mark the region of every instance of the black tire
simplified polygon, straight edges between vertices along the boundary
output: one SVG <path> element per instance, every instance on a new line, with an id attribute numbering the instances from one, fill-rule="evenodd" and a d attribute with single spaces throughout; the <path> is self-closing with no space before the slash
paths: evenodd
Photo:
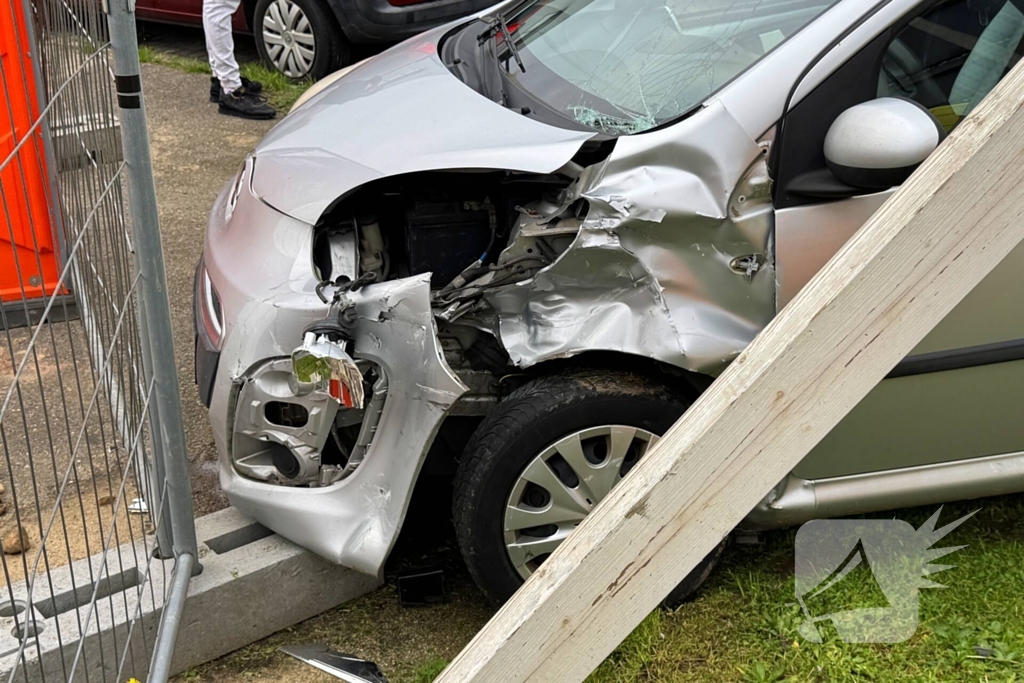
<path id="1" fill-rule="evenodd" d="M 313 60 L 306 74 L 290 75 L 297 80 L 311 79 L 317 80 L 348 64 L 351 58 L 351 44 L 345 36 L 333 14 L 321 0 L 286 0 L 300 8 L 308 21 L 315 42 Z M 258 0 L 254 11 L 253 24 L 253 32 L 258 52 L 263 62 L 270 68 L 289 75 L 273 59 L 270 47 L 265 43 L 264 30 L 264 21 L 271 6 L 278 0 Z"/>
<path id="2" fill-rule="evenodd" d="M 453 515 L 458 544 L 468 570 L 482 591 L 497 602 L 506 601 L 524 581 L 507 554 L 503 530 L 505 506 L 513 486 L 526 466 L 541 452 L 560 439 L 575 432 L 592 427 L 617 424 L 644 429 L 656 435 L 662 435 L 690 405 L 690 399 L 678 391 L 640 375 L 622 371 L 582 369 L 532 380 L 512 393 L 480 424 L 467 445 L 454 482 Z M 673 607 L 691 597 L 708 576 L 721 555 L 724 543 L 708 555 L 672 592 L 662 604 Z"/>

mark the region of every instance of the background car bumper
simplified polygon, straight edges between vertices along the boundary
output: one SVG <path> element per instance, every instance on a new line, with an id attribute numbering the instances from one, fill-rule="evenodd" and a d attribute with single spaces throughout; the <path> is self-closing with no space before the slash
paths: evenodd
<path id="1" fill-rule="evenodd" d="M 463 16 L 482 10 L 494 3 L 489 0 L 428 0 L 411 4 L 392 4 L 386 0 L 327 0 L 339 20 L 342 29 L 350 41 L 358 43 L 381 41 L 399 41 Z"/>

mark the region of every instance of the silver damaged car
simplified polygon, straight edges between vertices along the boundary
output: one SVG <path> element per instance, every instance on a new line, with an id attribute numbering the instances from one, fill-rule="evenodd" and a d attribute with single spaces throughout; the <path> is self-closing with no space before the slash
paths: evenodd
<path id="1" fill-rule="evenodd" d="M 378 576 L 404 522 L 429 452 L 446 443 L 454 479 L 451 497 L 458 544 L 472 575 L 489 595 L 502 600 L 530 575 L 720 373 L 1024 55 L 1024 0 L 528 0 L 513 2 L 411 39 L 334 79 L 291 112 L 254 150 L 214 205 L 195 282 L 196 376 L 220 454 L 222 485 L 233 505 L 278 533 L 338 563 Z M 808 520 L 1024 490 L 1024 251 L 1021 246 L 959 306 L 751 512 L 740 528 L 754 530 L 798 524 Z M 715 564 L 720 548 L 679 584 L 675 599 L 691 593 Z"/>

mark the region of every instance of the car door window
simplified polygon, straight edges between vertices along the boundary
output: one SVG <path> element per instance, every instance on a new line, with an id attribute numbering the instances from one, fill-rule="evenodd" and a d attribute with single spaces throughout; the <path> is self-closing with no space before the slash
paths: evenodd
<path id="1" fill-rule="evenodd" d="M 868 194 L 874 191 L 846 186 L 830 173 L 823 151 L 825 137 L 836 118 L 851 107 L 881 97 L 905 97 L 929 109 L 947 131 L 952 131 L 983 99 L 1024 54 L 1024 0 L 935 0 L 920 3 L 916 12 L 903 18 L 865 45 L 806 96 L 787 111 L 779 127 L 770 164 L 775 183 L 773 189 L 776 210 Z"/>
<path id="2" fill-rule="evenodd" d="M 954 0 L 940 4 L 909 22 L 889 45 L 883 58 L 878 83 L 878 97 L 900 96 L 912 99 L 930 110 L 949 132 L 967 116 L 1021 58 L 1024 35 L 1024 0 Z"/>

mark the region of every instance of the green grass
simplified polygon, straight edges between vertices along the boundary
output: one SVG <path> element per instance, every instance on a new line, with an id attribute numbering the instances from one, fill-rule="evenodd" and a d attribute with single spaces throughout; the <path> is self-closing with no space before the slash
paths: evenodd
<path id="1" fill-rule="evenodd" d="M 937 545 L 944 546 L 969 545 L 938 562 L 957 566 L 931 578 L 948 587 L 920 591 L 920 624 L 913 638 L 898 644 L 844 644 L 834 632 L 820 645 L 805 640 L 796 632 L 803 615 L 794 603 L 793 554 L 794 530 L 767 534 L 763 545 L 754 548 L 732 547 L 698 599 L 674 611 L 652 613 L 591 676 L 590 683 L 665 681 L 740 681 L 747 683 L 826 681 L 920 682 L 975 681 L 1012 681 L 1024 678 L 1024 497 L 1018 496 L 945 506 L 940 525 L 981 506 L 983 510 Z M 852 573 L 843 583 L 843 602 L 850 607 L 876 604 L 877 586 L 867 573 L 855 579 Z M 935 508 L 925 508 L 893 513 L 918 528 Z"/>
<path id="2" fill-rule="evenodd" d="M 448 661 L 441 658 L 432 658 L 423 664 L 417 667 L 413 674 L 414 683 L 431 683 L 434 679 L 438 677 L 447 665 Z"/>
<path id="3" fill-rule="evenodd" d="M 941 547 L 963 545 L 967 547 L 936 562 L 957 566 L 930 578 L 947 587 L 920 591 L 920 624 L 913 638 L 900 644 L 845 644 L 833 633 L 820 645 L 805 640 L 796 632 L 803 615 L 794 603 L 793 552 L 794 530 L 768 533 L 760 546 L 730 546 L 723 561 L 697 599 L 673 611 L 654 611 L 589 678 L 588 683 L 717 682 L 762 683 L 901 682 L 1024 681 L 1024 522 L 1024 495 L 945 506 L 940 526 L 981 506 L 979 513 L 937 544 Z M 868 574 L 855 578 L 852 572 L 841 585 L 846 606 L 875 605 L 878 589 Z M 869 516 L 876 518 L 895 516 L 919 527 L 935 509 L 930 507 Z M 426 663 L 415 683 L 431 681 Z"/>
<path id="4" fill-rule="evenodd" d="M 187 73 L 204 74 L 210 75 L 211 71 L 208 63 L 202 60 L 184 57 L 162 52 L 144 45 L 139 47 L 139 56 L 140 62 L 164 65 Z"/>
<path id="5" fill-rule="evenodd" d="M 302 93 L 312 84 L 308 81 L 293 81 L 277 71 L 272 70 L 260 63 L 245 63 L 240 65 L 242 75 L 248 79 L 260 82 L 264 85 L 264 93 L 269 103 L 281 112 L 285 114 Z M 142 44 L 139 48 L 139 57 L 141 62 L 161 65 L 189 73 L 210 75 L 211 71 L 208 63 L 203 60 L 169 54 Z"/>

